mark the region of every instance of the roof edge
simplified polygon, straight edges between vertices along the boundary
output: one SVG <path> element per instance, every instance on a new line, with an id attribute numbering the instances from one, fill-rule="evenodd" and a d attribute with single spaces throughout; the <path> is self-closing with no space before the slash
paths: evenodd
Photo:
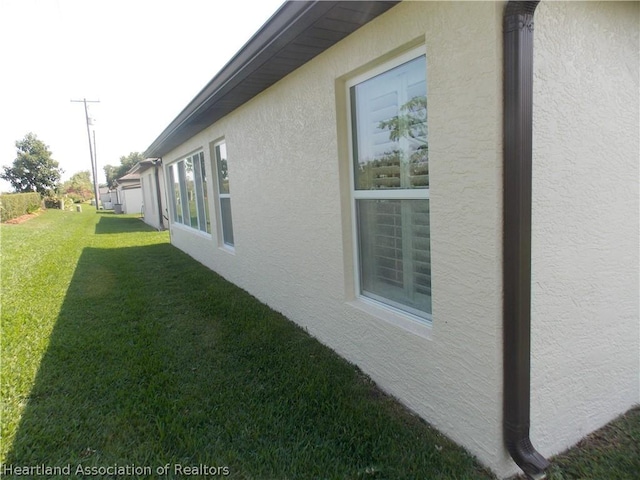
<path id="1" fill-rule="evenodd" d="M 370 5 L 372 13 L 359 24 L 354 25 L 353 31 L 400 2 L 396 1 L 329 1 L 322 0 L 304 1 L 288 0 L 281 6 L 175 118 L 144 152 L 145 158 L 160 158 L 181 143 L 248 101 L 292 71 L 284 71 L 269 85 L 257 87 L 250 98 L 235 98 L 231 107 L 211 112 L 217 101 L 225 95 L 229 95 L 233 89 L 249 78 L 297 38 L 310 28 L 336 6 L 358 5 L 360 7 Z M 339 39 L 330 45 L 321 47 L 317 53 L 309 54 L 308 58 L 300 59 L 298 64 L 293 69 L 298 68 L 339 41 Z M 210 119 L 211 123 L 205 124 Z"/>
<path id="2" fill-rule="evenodd" d="M 161 157 L 164 152 L 161 144 L 167 139 L 195 114 L 216 92 L 231 80 L 238 77 L 256 58 L 265 48 L 298 24 L 308 12 L 321 6 L 328 9 L 337 2 L 330 2 L 315 0 L 311 2 L 297 1 L 288 1 L 284 3 L 220 70 L 153 142 L 144 153 L 145 157 L 150 158 Z"/>

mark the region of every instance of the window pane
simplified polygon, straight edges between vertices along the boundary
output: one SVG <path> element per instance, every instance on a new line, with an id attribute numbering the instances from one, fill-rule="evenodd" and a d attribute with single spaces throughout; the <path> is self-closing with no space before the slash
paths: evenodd
<path id="1" fill-rule="evenodd" d="M 222 227 L 222 233 L 223 243 L 230 246 L 234 245 L 233 227 L 232 223 L 231 206 L 229 183 L 228 161 L 227 157 L 226 144 L 223 142 L 215 146 L 216 167 L 217 171 L 219 192 L 218 193 L 220 209 L 220 215 Z"/>
<path id="2" fill-rule="evenodd" d="M 427 117 L 426 67 L 425 56 L 421 56 L 413 60 L 351 87 L 351 101 L 355 190 L 365 190 L 428 188 L 429 183 L 428 168 Z"/>
<path id="3" fill-rule="evenodd" d="M 202 192 L 198 198 L 201 199 L 202 208 L 204 216 L 204 222 L 201 222 L 200 228 L 208 233 L 211 233 L 211 226 L 209 210 L 208 194 L 207 185 L 207 180 L 205 164 L 204 159 L 204 153 L 200 151 L 198 158 L 199 169 L 200 175 Z"/>
<path id="4" fill-rule="evenodd" d="M 198 219 L 196 199 L 196 193 L 194 175 L 194 166 L 192 156 L 184 160 L 185 178 L 185 184 L 188 209 L 188 216 L 189 220 L 185 223 L 196 229 L 198 228 Z"/>
<path id="5" fill-rule="evenodd" d="M 223 242 L 227 245 L 232 246 L 234 245 L 234 241 L 232 221 L 231 208 L 231 199 L 227 197 L 221 197 L 220 202 L 222 224 Z"/>
<path id="6" fill-rule="evenodd" d="M 357 200 L 358 231 L 361 289 L 362 294 L 424 317 L 431 314 L 430 232 L 429 227 L 429 201 L 425 199 L 417 200 L 384 200 Z"/>
<path id="7" fill-rule="evenodd" d="M 226 143 L 221 143 L 215 147 L 216 155 L 216 161 L 218 173 L 219 191 L 220 194 L 226 194 L 230 193 L 229 188 L 228 164 L 227 160 Z"/>
<path id="8" fill-rule="evenodd" d="M 205 206 L 205 202 L 206 198 L 203 189 L 203 173 L 201 156 L 204 154 L 200 153 L 193 156 L 194 173 L 197 210 L 198 228 L 203 231 L 207 231 L 208 222 L 208 218 Z"/>
<path id="9" fill-rule="evenodd" d="M 182 198 L 179 180 L 179 177 L 177 169 L 177 165 L 169 165 L 169 171 L 170 183 L 173 194 L 172 201 L 173 199 L 173 218 L 175 222 L 179 223 L 183 223 L 182 212 Z"/>
<path id="10" fill-rule="evenodd" d="M 182 210 L 181 223 L 186 225 L 190 225 L 190 217 L 188 199 L 186 185 L 186 181 L 185 162 L 180 160 L 177 165 L 178 178 Z"/>

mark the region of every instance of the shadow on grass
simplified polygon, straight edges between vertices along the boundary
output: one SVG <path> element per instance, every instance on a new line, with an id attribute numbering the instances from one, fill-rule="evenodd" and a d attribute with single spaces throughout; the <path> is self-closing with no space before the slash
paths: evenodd
<path id="1" fill-rule="evenodd" d="M 101 217 L 99 221 L 96 225 L 95 232 L 97 234 L 113 234 L 131 232 L 143 232 L 156 230 L 145 223 L 139 218 L 129 217 L 124 217 L 108 213 L 100 212 Z"/>
<path id="2" fill-rule="evenodd" d="M 26 405 L 6 465 L 60 469 L 40 478 L 186 478 L 184 467 L 201 468 L 195 478 L 211 478 L 210 473 L 229 474 L 227 478 L 470 478 L 490 478 L 470 457 L 380 392 L 365 376 L 280 315 L 168 244 L 111 249 L 86 248 L 82 253 Z"/>
<path id="3" fill-rule="evenodd" d="M 155 267 L 152 258 L 160 262 L 173 252 L 168 244 L 143 247 L 112 249 L 85 248 L 79 260 L 24 411 L 6 465 L 25 466 L 72 467 L 58 476 L 45 475 L 46 478 L 74 478 L 78 465 L 99 465 L 128 464 L 130 458 L 145 462 L 133 446 L 143 444 L 145 440 L 140 434 L 153 436 L 153 414 L 145 419 L 144 402 L 153 410 L 155 399 L 148 387 L 164 376 L 162 356 L 170 344 L 161 328 L 155 329 L 155 319 L 148 316 L 150 302 L 161 302 L 154 286 L 145 284 L 146 276 Z M 146 230 L 146 225 L 136 219 L 104 217 L 99 220 L 98 234 Z M 148 272 L 142 276 L 136 265 Z"/>

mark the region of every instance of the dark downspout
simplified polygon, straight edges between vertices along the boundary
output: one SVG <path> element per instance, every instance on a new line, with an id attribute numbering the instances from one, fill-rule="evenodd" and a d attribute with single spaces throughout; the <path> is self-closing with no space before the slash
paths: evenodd
<path id="1" fill-rule="evenodd" d="M 504 224 L 503 253 L 504 309 L 504 391 L 503 424 L 506 448 L 515 462 L 529 478 L 536 479 L 544 478 L 549 462 L 535 450 L 529 437 L 530 419 L 530 354 L 531 332 L 530 326 L 531 284 L 532 113 L 533 57 L 533 15 L 540 0 L 532 1 L 509 1 L 504 12 L 504 122 L 503 128 L 504 150 Z"/>
<path id="2" fill-rule="evenodd" d="M 164 223 L 162 205 L 161 193 L 160 189 L 159 170 L 162 160 L 161 158 L 153 160 L 156 188 L 158 209 L 159 221 L 159 225 L 158 230 L 163 232 L 164 228 Z"/>

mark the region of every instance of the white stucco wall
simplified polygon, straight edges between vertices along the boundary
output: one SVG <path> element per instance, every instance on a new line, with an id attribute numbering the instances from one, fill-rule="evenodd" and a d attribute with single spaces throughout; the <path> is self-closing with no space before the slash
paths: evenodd
<path id="1" fill-rule="evenodd" d="M 158 197 L 155 194 L 155 186 L 149 171 L 146 171 L 140 174 L 140 179 L 142 198 L 142 218 L 144 222 L 153 227 L 158 228 L 157 200 L 154 199 Z"/>
<path id="2" fill-rule="evenodd" d="M 123 213 L 130 214 L 140 214 L 142 210 L 142 190 L 140 187 L 128 189 L 119 189 L 119 195 L 122 206 Z"/>
<path id="3" fill-rule="evenodd" d="M 501 420 L 502 401 L 501 316 L 501 85 L 501 4 L 492 2 L 447 4 L 434 2 L 410 2 L 400 4 L 163 158 L 166 165 L 204 146 L 208 167 L 211 161 L 210 142 L 225 136 L 228 152 L 235 241 L 235 254 L 219 248 L 216 240 L 178 225 L 171 228 L 173 243 L 285 315 L 368 373 L 379 385 L 498 471 L 515 471 L 502 447 Z M 430 157 L 433 291 L 433 327 L 417 335 L 388 322 L 389 314 L 382 309 L 366 309 L 354 297 L 353 255 L 349 195 L 345 80 L 418 44 L 426 45 Z"/>
<path id="4" fill-rule="evenodd" d="M 143 208 L 143 218 L 144 222 L 153 227 L 159 229 L 163 224 L 164 219 L 160 215 L 158 207 L 158 189 L 156 184 L 160 183 L 160 207 L 164 210 L 166 203 L 164 191 L 164 177 L 162 169 L 158 169 L 158 182 L 156 182 L 156 168 L 151 168 L 144 171 L 141 175 L 141 185 Z"/>
<path id="5" fill-rule="evenodd" d="M 639 238 L 639 125 L 640 3 L 633 2 L 541 2 L 536 14 L 535 31 L 533 217 L 532 366 L 532 439 L 544 455 L 549 455 L 563 450 L 640 401 Z"/>
<path id="6" fill-rule="evenodd" d="M 212 179 L 210 143 L 225 137 L 228 151 L 235 252 L 220 248 L 218 237 L 177 225 L 171 227 L 172 243 L 299 324 L 350 361 L 356 363 L 380 385 L 503 477 L 517 471 L 502 443 L 502 2 L 408 2 L 398 5 L 164 157 L 165 165 L 203 148 L 209 175 Z M 617 5 L 542 3 L 536 22 L 534 188 L 532 437 L 543 454 L 555 453 L 638 401 L 638 203 L 637 28 L 634 39 L 616 38 Z M 355 297 L 345 81 L 421 43 L 426 47 L 429 121 L 433 326 L 416 334 L 394 324 L 388 311 L 367 307 Z M 605 25 L 601 43 L 586 35 L 598 21 Z M 613 82 L 602 62 L 619 73 Z M 560 28 L 562 21 L 575 30 L 573 37 Z M 635 82 L 636 94 L 621 93 Z M 571 9 L 578 10 L 581 20 L 570 18 Z M 212 213 L 214 193 L 209 182 Z M 577 369 L 579 378 L 568 375 Z"/>

